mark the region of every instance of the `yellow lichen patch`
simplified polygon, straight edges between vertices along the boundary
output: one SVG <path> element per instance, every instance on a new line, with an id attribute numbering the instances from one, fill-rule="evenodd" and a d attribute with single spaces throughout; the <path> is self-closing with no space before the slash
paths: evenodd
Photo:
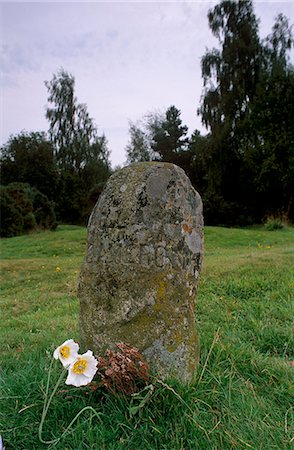
<path id="1" fill-rule="evenodd" d="M 168 352 L 172 353 L 182 344 L 183 340 L 182 329 L 181 331 L 180 326 L 175 329 L 173 334 L 173 338 L 172 342 L 167 345 L 166 348 Z"/>
<path id="2" fill-rule="evenodd" d="M 160 303 L 166 296 L 166 288 L 165 283 L 163 279 L 160 279 L 159 282 L 159 286 L 157 292 L 157 299 Z"/>

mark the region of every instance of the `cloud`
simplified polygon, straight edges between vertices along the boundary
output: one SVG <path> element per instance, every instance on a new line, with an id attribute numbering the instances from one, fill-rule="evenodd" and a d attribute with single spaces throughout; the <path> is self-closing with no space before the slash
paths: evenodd
<path id="1" fill-rule="evenodd" d="M 172 104 L 181 109 L 183 122 L 188 125 L 190 133 L 196 128 L 201 129 L 201 122 L 196 113 L 202 91 L 202 83 L 200 61 L 206 49 L 216 46 L 217 42 L 208 28 L 207 11 L 216 4 L 212 1 L 141 2 L 5 2 L 0 5 L 2 13 L 2 93 L 5 115 L 2 120 L 3 126 L 1 143 L 5 142 L 10 133 L 16 133 L 22 129 L 32 130 L 49 128 L 44 115 L 47 93 L 44 83 L 61 67 L 74 75 L 76 82 L 76 95 L 80 103 L 86 103 L 90 116 L 94 118 L 101 133 L 105 131 L 115 164 L 125 160 L 124 150 L 128 139 L 128 119 L 137 120 L 147 112 L 159 109 L 163 111 Z M 285 11 L 289 18 L 293 4 L 267 2 L 267 8 L 261 3 L 255 3 L 256 14 L 261 17 L 263 37 L 270 32 L 277 10 Z"/>
<path id="2" fill-rule="evenodd" d="M 13 43 L 11 44 L 8 43 L 3 45 L 0 51 L 0 63 L 3 76 L 7 79 L 13 79 L 11 75 L 17 73 L 29 71 L 35 71 L 39 69 L 38 58 L 32 58 L 29 49 L 25 48 L 18 44 Z"/>

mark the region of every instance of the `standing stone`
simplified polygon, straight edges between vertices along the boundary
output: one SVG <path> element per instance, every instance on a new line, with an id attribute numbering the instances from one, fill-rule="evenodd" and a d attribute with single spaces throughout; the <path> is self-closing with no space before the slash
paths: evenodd
<path id="1" fill-rule="evenodd" d="M 104 353 L 106 348 L 113 348 L 115 343 L 124 342 L 139 348 L 151 366 L 161 377 L 174 376 L 182 380 L 189 381 L 193 378 L 199 355 L 199 345 L 195 326 L 194 305 L 197 281 L 201 267 L 203 252 L 203 228 L 202 201 L 182 169 L 173 164 L 152 162 L 133 164 L 114 173 L 109 180 L 94 209 L 90 218 L 88 228 L 88 242 L 86 256 L 80 275 L 78 293 L 80 300 L 80 325 L 82 342 L 85 348 L 90 348 L 97 355 Z"/>

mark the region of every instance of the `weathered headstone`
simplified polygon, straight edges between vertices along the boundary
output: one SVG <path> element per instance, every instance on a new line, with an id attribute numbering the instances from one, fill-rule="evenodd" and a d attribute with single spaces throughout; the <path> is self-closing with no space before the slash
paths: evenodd
<path id="1" fill-rule="evenodd" d="M 171 375 L 186 381 L 191 380 L 195 371 L 199 354 L 198 338 L 195 326 L 194 305 L 197 281 L 201 267 L 203 252 L 203 227 L 202 204 L 199 194 L 195 191 L 183 170 L 172 164 L 171 163 L 135 163 L 118 171 L 111 176 L 90 217 L 88 228 L 88 243 L 86 257 L 81 271 L 78 290 L 80 301 L 80 323 L 82 343 L 96 354 L 101 354 L 107 348 L 113 348 L 115 343 L 124 342 L 139 348 L 153 369 L 163 377 Z"/>

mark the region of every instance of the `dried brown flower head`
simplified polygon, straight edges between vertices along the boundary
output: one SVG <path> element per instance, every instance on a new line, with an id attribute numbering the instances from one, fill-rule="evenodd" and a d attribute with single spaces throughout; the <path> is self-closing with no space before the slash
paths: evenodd
<path id="1" fill-rule="evenodd" d="M 143 385 L 147 385 L 150 379 L 149 370 L 149 366 L 137 348 L 136 348 L 124 343 L 117 343 L 118 351 L 107 349 L 104 357 L 98 357 L 98 374 L 101 378 L 102 385 L 112 392 L 121 392 L 127 395 L 134 393 L 141 389 Z"/>

